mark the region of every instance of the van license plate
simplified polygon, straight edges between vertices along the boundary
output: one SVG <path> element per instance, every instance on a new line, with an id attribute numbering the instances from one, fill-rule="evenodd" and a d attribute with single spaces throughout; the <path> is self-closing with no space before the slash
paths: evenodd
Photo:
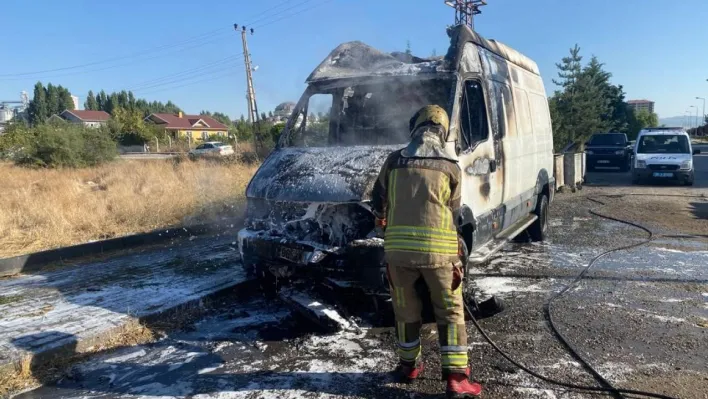
<path id="1" fill-rule="evenodd" d="M 659 172 L 655 172 L 654 174 L 653 172 L 653 177 L 669 178 L 673 177 L 673 173 Z"/>
<path id="2" fill-rule="evenodd" d="M 597 163 L 600 164 L 608 164 L 611 162 L 608 160 L 598 160 Z"/>
<path id="3" fill-rule="evenodd" d="M 277 257 L 285 260 L 297 263 L 301 262 L 304 251 L 297 249 L 286 247 L 278 247 L 275 252 Z"/>

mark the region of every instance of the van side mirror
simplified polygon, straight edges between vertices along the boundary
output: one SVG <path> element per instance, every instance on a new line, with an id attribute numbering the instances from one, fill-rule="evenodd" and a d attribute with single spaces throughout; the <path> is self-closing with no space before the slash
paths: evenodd
<path id="1" fill-rule="evenodd" d="M 701 150 L 699 149 L 694 149 L 693 151 L 693 155 L 696 155 L 701 154 Z"/>

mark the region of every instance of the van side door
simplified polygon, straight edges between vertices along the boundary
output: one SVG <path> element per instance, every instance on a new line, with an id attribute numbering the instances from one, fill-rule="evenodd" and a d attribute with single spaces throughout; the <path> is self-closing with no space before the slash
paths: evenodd
<path id="1" fill-rule="evenodd" d="M 503 172 L 500 168 L 495 149 L 495 139 L 490 124 L 490 114 L 488 104 L 494 99 L 489 99 L 490 94 L 485 90 L 485 86 L 479 76 L 469 76 L 461 80 L 457 100 L 457 113 L 456 117 L 458 130 L 457 147 L 459 163 L 462 173 L 462 203 L 471 208 L 477 223 L 477 228 L 472 250 L 491 240 L 501 226 L 499 222 L 501 218 L 499 207 L 502 201 L 503 191 Z"/>

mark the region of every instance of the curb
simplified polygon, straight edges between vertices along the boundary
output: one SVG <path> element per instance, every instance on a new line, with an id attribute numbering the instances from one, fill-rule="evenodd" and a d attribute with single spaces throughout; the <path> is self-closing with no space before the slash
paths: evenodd
<path id="1" fill-rule="evenodd" d="M 208 306 L 204 306 L 204 301 L 213 301 L 226 299 L 241 298 L 252 295 L 260 289 L 255 278 L 249 278 L 205 295 L 174 306 L 168 309 L 152 314 L 128 318 L 120 324 L 112 327 L 95 335 L 76 340 L 40 353 L 28 353 L 25 360 L 31 363 L 32 370 L 42 370 L 49 365 L 55 368 L 67 367 L 81 361 L 87 356 L 119 348 L 123 346 L 110 347 L 110 342 L 115 339 L 117 335 L 121 334 L 123 328 L 131 323 L 137 322 L 153 331 L 166 333 L 180 328 L 161 328 L 161 322 L 182 318 L 186 312 L 195 318 L 199 318 L 207 314 L 210 310 Z M 0 375 L 11 375 L 17 371 L 19 359 L 14 359 L 9 362 L 0 364 Z M 39 379 L 42 384 L 52 381 Z M 94 348 L 100 348 L 97 352 Z"/>
<path id="2" fill-rule="evenodd" d="M 0 259 L 0 277 L 7 277 L 22 273 L 41 272 L 49 263 L 70 259 L 116 251 L 167 241 L 176 238 L 202 235 L 219 231 L 223 227 L 239 223 L 234 220 L 216 224 L 205 224 L 186 227 L 178 227 L 156 230 L 151 232 L 121 237 L 54 249 L 8 258 Z"/>

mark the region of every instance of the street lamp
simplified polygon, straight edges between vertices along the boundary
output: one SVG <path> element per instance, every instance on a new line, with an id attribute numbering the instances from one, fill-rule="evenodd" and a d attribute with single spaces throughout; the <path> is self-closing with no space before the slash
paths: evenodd
<path id="1" fill-rule="evenodd" d="M 696 124 L 695 127 L 698 127 L 698 118 L 699 108 L 697 106 L 693 105 L 691 105 L 690 108 L 694 108 L 696 109 L 696 113 L 695 120 Z"/>
<path id="2" fill-rule="evenodd" d="M 704 123 L 705 121 L 705 117 L 706 117 L 705 113 L 706 99 L 701 97 L 697 97 L 695 98 L 703 101 L 703 120 L 699 122 Z"/>

